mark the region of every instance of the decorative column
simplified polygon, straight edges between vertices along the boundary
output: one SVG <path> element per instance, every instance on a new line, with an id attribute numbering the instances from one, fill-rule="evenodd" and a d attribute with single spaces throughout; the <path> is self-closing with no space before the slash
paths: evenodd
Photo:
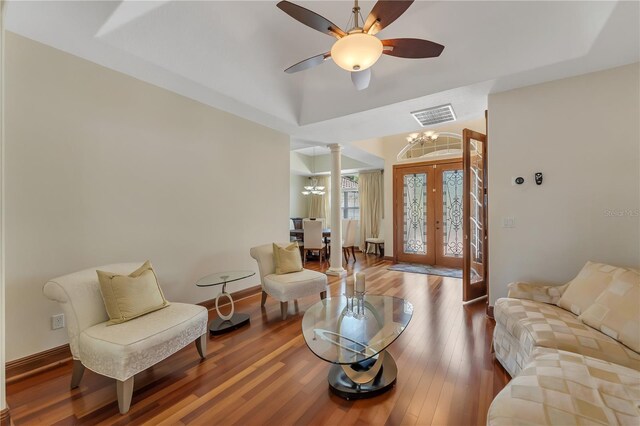
<path id="1" fill-rule="evenodd" d="M 330 193 L 331 197 L 331 248 L 330 267 L 325 273 L 329 275 L 333 275 L 342 277 L 346 275 L 346 271 L 342 266 L 342 236 L 340 207 L 341 185 L 341 146 L 338 144 L 331 144 L 329 147 L 331 151 L 331 189 Z"/>

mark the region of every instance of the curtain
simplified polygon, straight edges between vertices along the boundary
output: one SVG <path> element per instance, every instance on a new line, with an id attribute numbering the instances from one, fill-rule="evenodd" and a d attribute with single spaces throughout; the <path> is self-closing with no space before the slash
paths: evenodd
<path id="1" fill-rule="evenodd" d="M 383 211 L 383 180 L 382 171 L 378 170 L 371 172 L 361 172 L 359 175 L 359 181 L 358 185 L 360 208 L 360 249 L 364 252 L 366 238 L 377 237 L 381 234 L 381 222 Z"/>
<path id="2" fill-rule="evenodd" d="M 306 196 L 309 198 L 308 213 L 309 217 L 314 218 L 324 218 L 326 226 L 330 227 L 329 219 L 330 217 L 330 206 L 329 202 L 330 198 L 330 178 L 327 176 L 317 176 L 317 185 L 325 187 L 325 195 L 313 195 L 313 194 Z"/>

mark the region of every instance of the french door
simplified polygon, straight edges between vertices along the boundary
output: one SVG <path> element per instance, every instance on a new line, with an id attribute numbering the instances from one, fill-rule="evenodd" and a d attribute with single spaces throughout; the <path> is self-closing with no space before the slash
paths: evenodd
<path id="1" fill-rule="evenodd" d="M 435 167 L 436 173 L 435 204 L 436 208 L 435 217 L 436 264 L 449 267 L 462 268 L 463 264 L 463 172 L 462 163 L 451 163 L 449 164 L 440 164 Z"/>
<path id="2" fill-rule="evenodd" d="M 486 213 L 487 207 L 487 169 L 486 165 L 487 139 L 486 135 L 467 129 L 463 129 L 463 138 L 464 186 L 463 190 L 464 216 L 463 224 L 464 230 L 463 301 L 473 300 L 487 294 L 487 249 L 488 242 L 487 217 Z"/>
<path id="3" fill-rule="evenodd" d="M 462 214 L 463 178 L 462 164 L 457 160 L 442 162 L 420 163 L 394 166 L 394 259 L 398 262 L 418 263 L 454 267 L 463 267 L 463 218 Z"/>

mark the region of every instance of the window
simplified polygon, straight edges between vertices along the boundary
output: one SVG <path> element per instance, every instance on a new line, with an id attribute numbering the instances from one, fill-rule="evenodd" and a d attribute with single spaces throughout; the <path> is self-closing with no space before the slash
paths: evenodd
<path id="1" fill-rule="evenodd" d="M 462 140 L 461 135 L 450 133 L 440 133 L 436 135 L 436 139 L 428 140 L 421 140 L 414 142 L 409 142 L 400 152 L 397 156 L 398 161 L 404 161 L 420 159 L 426 159 L 446 155 L 450 156 L 457 155 L 462 156 Z"/>
<path id="2" fill-rule="evenodd" d="M 360 216 L 359 196 L 358 189 L 358 176 L 342 176 L 341 183 L 342 181 L 341 196 L 341 203 L 342 217 L 345 219 L 354 219 L 359 220 Z"/>

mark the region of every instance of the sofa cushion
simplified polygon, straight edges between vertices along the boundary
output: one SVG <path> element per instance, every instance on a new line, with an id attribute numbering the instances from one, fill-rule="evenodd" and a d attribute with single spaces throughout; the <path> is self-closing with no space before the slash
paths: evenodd
<path id="1" fill-rule="evenodd" d="M 635 351 L 640 353 L 640 273 L 632 269 L 616 276 L 590 307 L 580 315 L 579 319 L 588 325 L 621 342 Z"/>
<path id="2" fill-rule="evenodd" d="M 207 309 L 201 306 L 181 303 L 173 303 L 164 309 L 156 311 L 127 322 L 109 326 L 107 322 L 95 325 L 84 330 L 80 335 L 79 342 L 80 358 L 84 366 L 97 373 L 119 380 L 124 380 L 170 356 L 206 332 L 208 317 Z"/>
<path id="3" fill-rule="evenodd" d="M 106 310 L 110 318 L 109 324 L 115 324 L 122 323 L 165 307 L 170 304 L 165 298 L 159 285 L 154 271 L 150 262 L 146 261 L 143 265 L 128 275 L 121 275 L 111 272 L 96 270 Z"/>
<path id="4" fill-rule="evenodd" d="M 558 305 L 557 304 L 563 293 L 567 289 L 568 284 L 560 286 L 554 285 L 548 285 L 537 283 L 517 282 L 508 283 L 508 298 L 527 299 L 539 302 Z"/>
<path id="5" fill-rule="evenodd" d="M 574 315 L 556 306 L 522 299 L 501 298 L 497 300 L 494 309 L 495 319 L 522 345 L 524 353 L 531 353 L 538 346 L 563 350 L 593 357 L 617 363 L 631 368 L 640 369 L 640 355 L 608 336 L 584 324 Z"/>
<path id="6" fill-rule="evenodd" d="M 640 424 L 640 372 L 605 361 L 581 355 L 553 349 L 537 348 L 532 354 L 530 361 L 523 369 L 520 375 L 513 379 L 496 397 L 489 408 L 487 424 L 495 426 L 501 425 L 590 424 L 609 424 L 636 425 Z"/>
<path id="7" fill-rule="evenodd" d="M 273 242 L 273 251 L 275 267 L 275 271 L 278 275 L 302 271 L 303 268 L 300 250 L 296 241 L 284 247 Z"/>
<path id="8" fill-rule="evenodd" d="M 320 272 L 304 269 L 301 271 L 283 275 L 271 274 L 264 277 L 263 285 L 268 294 L 281 301 L 291 300 L 307 296 L 315 292 L 319 293 L 327 289 L 327 276 Z"/>
<path id="9" fill-rule="evenodd" d="M 577 315 L 579 315 L 592 305 L 596 299 L 605 289 L 612 280 L 614 276 L 625 271 L 625 269 L 605 264 L 592 262 L 588 261 L 575 278 L 569 282 L 567 287 L 557 305 Z"/>

